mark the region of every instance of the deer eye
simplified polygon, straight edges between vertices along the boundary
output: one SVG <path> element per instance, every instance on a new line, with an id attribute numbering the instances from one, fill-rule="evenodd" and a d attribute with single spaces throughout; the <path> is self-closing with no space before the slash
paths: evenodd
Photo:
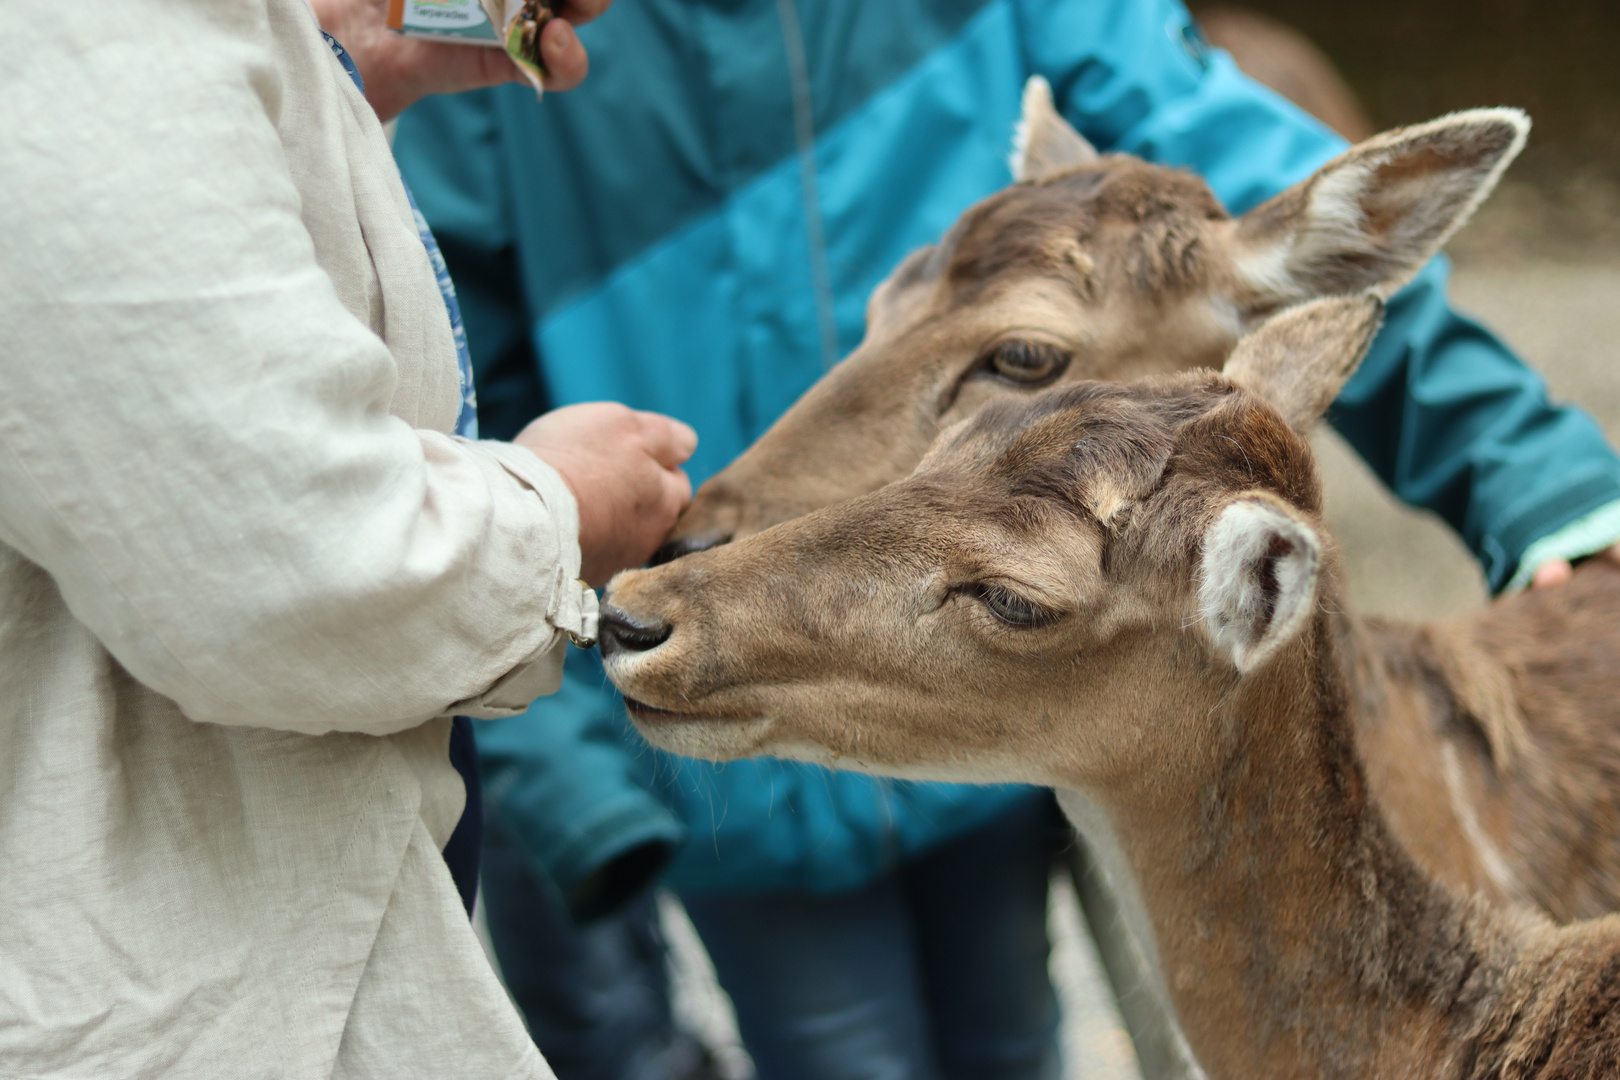
<path id="1" fill-rule="evenodd" d="M 1055 380 L 1068 366 L 1072 358 L 1072 353 L 1057 346 L 1043 343 L 1015 339 L 999 343 L 989 351 L 984 360 L 985 368 L 1000 379 L 1024 386 L 1040 386 Z"/>
<path id="2" fill-rule="evenodd" d="M 999 620 L 1011 626 L 1022 628 L 1034 628 L 1043 626 L 1053 621 L 1053 614 L 1001 586 L 984 584 L 974 590 L 976 598 Z"/>

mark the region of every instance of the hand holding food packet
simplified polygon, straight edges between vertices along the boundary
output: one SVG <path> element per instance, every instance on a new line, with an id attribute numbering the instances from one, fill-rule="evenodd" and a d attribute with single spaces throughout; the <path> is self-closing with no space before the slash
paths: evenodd
<path id="1" fill-rule="evenodd" d="M 543 92 L 543 79 L 547 73 L 540 54 L 540 34 L 544 27 L 555 15 L 546 0 L 390 0 L 387 21 L 389 28 L 406 36 L 488 47 L 503 47 L 538 93 Z"/>

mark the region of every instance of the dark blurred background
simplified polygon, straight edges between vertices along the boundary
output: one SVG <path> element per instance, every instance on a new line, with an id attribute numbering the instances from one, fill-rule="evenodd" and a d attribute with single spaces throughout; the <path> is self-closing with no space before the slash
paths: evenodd
<path id="1" fill-rule="evenodd" d="M 1330 58 L 1364 109 L 1373 130 L 1424 120 L 1459 108 L 1510 104 L 1528 110 L 1534 122 L 1530 144 L 1499 194 L 1459 240 L 1457 255 L 1470 256 L 1479 245 L 1575 259 L 1597 246 L 1620 247 L 1620 0 L 1363 0 L 1350 4 L 1315 0 L 1244 0 L 1243 9 L 1295 28 Z M 1221 18 L 1242 18 L 1242 10 L 1206 3 L 1194 11 L 1213 25 Z"/>
<path id="2" fill-rule="evenodd" d="M 1249 0 L 1247 7 L 1296 27 L 1329 54 L 1363 101 L 1376 127 L 1381 128 L 1425 119 L 1450 110 L 1477 105 L 1510 104 L 1527 109 L 1536 120 L 1534 149 L 1548 154 L 1603 157 L 1612 165 L 1620 158 L 1620 7 L 1614 0 L 1361 0 L 1353 3 L 1327 3 L 1320 0 Z"/>

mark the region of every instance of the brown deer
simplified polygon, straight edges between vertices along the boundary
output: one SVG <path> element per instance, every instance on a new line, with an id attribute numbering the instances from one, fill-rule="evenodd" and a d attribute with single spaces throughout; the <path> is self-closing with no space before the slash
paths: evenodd
<path id="1" fill-rule="evenodd" d="M 1342 611 L 1311 447 L 1299 432 L 1320 416 L 1360 357 L 1378 322 L 1376 299 L 1313 301 L 1277 317 L 1241 343 L 1224 369 L 1122 384 L 1082 383 L 987 407 L 947 432 L 908 479 L 723 547 L 614 579 L 603 612 L 606 667 L 648 739 L 678 753 L 720 758 L 766 753 L 910 778 L 1035 782 L 1068 791 L 1106 833 L 1175 1012 L 1202 1067 L 1213 1078 L 1588 1078 L 1620 1075 L 1620 917 L 1564 926 L 1438 875 L 1403 844 L 1370 760 L 1394 700 L 1494 737 L 1457 740 L 1514 805 L 1540 802 L 1563 814 L 1569 786 L 1614 785 L 1612 731 L 1620 683 L 1620 567 L 1599 560 L 1576 572 L 1578 586 L 1521 594 L 1452 625 L 1395 629 L 1361 622 Z"/>
<path id="2" fill-rule="evenodd" d="M 1514 110 L 1473 110 L 1375 137 L 1350 149 L 1299 184 L 1233 220 L 1200 177 L 1124 155 L 1100 155 L 1054 111 L 1048 85 L 1037 77 L 1028 84 L 1015 167 L 1019 182 L 969 209 L 939 244 L 911 254 L 870 298 L 864 342 L 775 423 L 747 453 L 703 486 L 671 537 L 665 557 L 739 537 L 903 477 L 914 467 L 940 430 L 994 400 L 1025 396 L 1053 382 L 1129 378 L 1221 364 L 1243 332 L 1281 307 L 1314 297 L 1374 289 L 1390 294 L 1428 261 L 1485 196 L 1523 144 L 1528 122 Z"/>
<path id="3" fill-rule="evenodd" d="M 1057 381 L 1141 376 L 1221 364 L 1244 328 L 1292 299 L 1368 287 L 1389 291 L 1425 261 L 1484 195 L 1523 140 L 1523 119 L 1509 110 L 1479 110 L 1380 136 L 1348 151 L 1301 184 L 1236 220 L 1227 217 L 1198 178 L 1124 157 L 1098 157 L 1055 112 L 1043 84 L 1034 81 L 1027 96 L 1021 183 L 973 207 L 938 246 L 912 255 L 872 297 L 867 338 L 738 460 L 703 486 L 668 545 L 673 554 L 740 537 L 898 479 L 916 465 L 942 428 L 994 402 L 1020 400 Z M 1370 622 L 1360 629 L 1377 722 L 1361 734 L 1368 775 L 1394 831 L 1423 865 L 1457 886 L 1539 906 L 1562 921 L 1620 908 L 1620 766 L 1597 714 L 1525 724 L 1504 680 L 1483 673 L 1469 637 Z M 1573 752 L 1581 766 L 1568 774 L 1547 765 Z"/>

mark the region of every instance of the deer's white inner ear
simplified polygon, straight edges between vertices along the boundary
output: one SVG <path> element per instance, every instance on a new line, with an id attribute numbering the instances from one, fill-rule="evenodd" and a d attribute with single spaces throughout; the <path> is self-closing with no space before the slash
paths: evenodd
<path id="1" fill-rule="evenodd" d="M 1014 146 L 1010 164 L 1015 179 L 1020 182 L 1037 182 L 1092 161 L 1099 156 L 1094 147 L 1060 115 L 1055 106 L 1050 86 L 1044 78 L 1037 75 L 1027 81 L 1023 95 L 1022 114 L 1014 135 Z"/>
<path id="2" fill-rule="evenodd" d="M 1201 623 L 1214 645 L 1241 673 L 1250 671 L 1301 630 L 1313 607 L 1320 562 L 1321 542 L 1312 528 L 1270 500 L 1243 497 L 1225 507 L 1205 535 L 1200 568 L 1199 599 Z"/>
<path id="3" fill-rule="evenodd" d="M 1239 218 L 1234 232 L 1237 269 L 1264 299 L 1261 306 L 1313 296 L 1352 293 L 1373 288 L 1388 297 L 1424 265 L 1494 187 L 1501 174 L 1524 145 L 1529 119 L 1516 109 L 1475 109 L 1376 136 L 1346 151 L 1310 177 Z"/>

